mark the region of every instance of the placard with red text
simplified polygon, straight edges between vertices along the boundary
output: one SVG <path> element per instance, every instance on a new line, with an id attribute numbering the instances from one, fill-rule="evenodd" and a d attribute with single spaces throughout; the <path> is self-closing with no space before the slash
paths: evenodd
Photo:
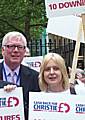
<path id="1" fill-rule="evenodd" d="M 6 92 L 2 89 L 0 89 L 0 120 L 24 120 L 24 112 L 23 99 L 22 88 L 20 87 L 16 88 L 14 88 L 16 89 L 11 92 Z"/>
<path id="2" fill-rule="evenodd" d="M 76 95 L 64 94 L 52 93 L 36 92 L 30 92 L 29 95 L 29 120 L 77 120 L 75 119 L 80 120 L 85 120 L 85 95 L 80 95 L 82 96 Z"/>
<path id="3" fill-rule="evenodd" d="M 47 17 L 50 18 L 60 16 L 70 15 L 75 14 L 85 13 L 85 0 L 45 0 L 46 9 Z"/>

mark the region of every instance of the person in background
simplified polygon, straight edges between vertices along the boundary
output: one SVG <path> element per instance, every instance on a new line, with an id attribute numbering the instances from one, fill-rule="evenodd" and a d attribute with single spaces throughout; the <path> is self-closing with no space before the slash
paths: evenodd
<path id="1" fill-rule="evenodd" d="M 38 83 L 38 72 L 37 72 L 32 69 L 30 69 L 30 68 L 23 65 L 21 63 L 24 57 L 26 51 L 27 43 L 26 39 L 22 33 L 15 31 L 11 32 L 8 32 L 4 37 L 2 43 L 2 53 L 4 61 L 0 63 L 0 72 L 1 80 L 5 81 L 6 82 L 12 83 L 18 86 L 21 86 L 23 89 L 24 104 L 25 112 L 25 120 L 28 120 L 28 109 L 29 95 L 29 91 L 34 91 L 32 92 L 40 91 Z M 8 87 L 9 89 L 9 86 Z"/>
<path id="2" fill-rule="evenodd" d="M 26 51 L 24 55 L 24 57 L 21 64 L 25 66 L 28 66 L 27 61 L 29 60 L 27 60 L 30 56 L 30 54 L 31 56 L 30 51 L 28 47 L 26 47 Z"/>
<path id="3" fill-rule="evenodd" d="M 74 85 L 75 83 L 75 88 L 78 92 L 79 94 L 81 91 L 81 89 L 83 89 L 82 93 L 85 92 L 85 71 L 79 68 L 77 68 L 75 76 L 75 81 Z"/>
<path id="4" fill-rule="evenodd" d="M 85 70 L 78 68 L 76 68 L 75 79 L 74 83 L 75 85 L 79 85 L 81 87 L 85 87 Z M 71 76 L 71 72 L 72 70 L 70 66 L 69 68 L 70 78 Z"/>
<path id="5" fill-rule="evenodd" d="M 75 92 L 76 90 L 78 94 L 83 94 L 84 93 L 85 95 L 85 70 L 78 68 L 76 68 L 75 78 L 74 83 L 75 84 L 71 84 L 71 81 L 70 80 L 72 68 L 71 67 L 67 67 L 69 68 L 69 73 L 70 77 L 69 78 L 69 82 L 71 87 L 74 86 L 75 88 Z"/>
<path id="6" fill-rule="evenodd" d="M 85 88 L 85 71 L 81 69 L 77 69 L 76 72 L 76 84 L 83 85 Z"/>
<path id="7" fill-rule="evenodd" d="M 85 71 L 79 68 L 77 68 L 76 71 L 75 77 L 75 81 L 74 86 L 75 84 L 75 90 L 78 91 L 79 94 L 83 94 L 84 93 L 85 95 Z"/>
<path id="8" fill-rule="evenodd" d="M 28 47 L 26 47 L 26 51 L 24 57 L 30 57 L 31 56 L 30 51 Z"/>

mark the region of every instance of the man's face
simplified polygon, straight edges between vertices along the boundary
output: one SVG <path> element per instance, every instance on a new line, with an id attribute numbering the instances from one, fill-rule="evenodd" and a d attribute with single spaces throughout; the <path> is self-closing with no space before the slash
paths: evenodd
<path id="1" fill-rule="evenodd" d="M 25 49 L 24 43 L 21 39 L 23 38 L 17 37 L 16 36 L 14 37 L 9 38 L 9 39 L 6 44 L 2 49 L 2 54 L 6 63 L 9 67 L 13 66 L 17 66 L 15 67 L 19 66 L 22 61 L 26 50 Z"/>

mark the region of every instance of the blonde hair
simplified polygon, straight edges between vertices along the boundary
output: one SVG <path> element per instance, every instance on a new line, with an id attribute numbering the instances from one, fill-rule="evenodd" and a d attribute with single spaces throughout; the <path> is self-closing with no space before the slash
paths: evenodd
<path id="1" fill-rule="evenodd" d="M 46 66 L 51 59 L 58 65 L 60 66 L 58 66 L 61 72 L 62 76 L 63 83 L 62 86 L 64 89 L 67 89 L 69 85 L 69 81 L 67 71 L 65 64 L 65 61 L 64 60 L 59 54 L 55 53 L 47 53 L 49 54 L 45 55 L 40 68 L 39 79 L 39 86 L 41 90 L 42 91 L 46 91 L 48 86 L 46 82 L 45 83 L 44 75 L 44 71 Z"/>

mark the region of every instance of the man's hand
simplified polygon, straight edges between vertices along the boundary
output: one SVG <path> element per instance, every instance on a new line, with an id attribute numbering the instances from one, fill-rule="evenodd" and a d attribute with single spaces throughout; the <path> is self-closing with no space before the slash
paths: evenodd
<path id="1" fill-rule="evenodd" d="M 16 85 L 9 85 L 9 84 L 6 86 L 4 86 L 4 91 L 9 92 L 10 92 L 16 88 Z"/>

